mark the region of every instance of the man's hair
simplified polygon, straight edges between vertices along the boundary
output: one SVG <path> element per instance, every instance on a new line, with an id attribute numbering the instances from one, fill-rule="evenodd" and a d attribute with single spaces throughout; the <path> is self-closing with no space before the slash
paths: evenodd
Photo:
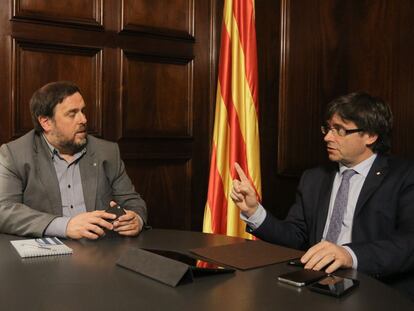
<path id="1" fill-rule="evenodd" d="M 378 135 L 377 139 L 370 147 L 373 152 L 384 154 L 390 151 L 391 145 L 392 115 L 390 107 L 380 98 L 370 96 L 370 95 L 364 92 L 355 92 L 338 98 L 330 102 L 328 105 L 326 113 L 326 120 L 331 119 L 335 113 L 344 120 L 351 121 L 355 123 L 358 128 L 363 129 L 364 132 L 374 135 Z"/>
<path id="2" fill-rule="evenodd" d="M 78 92 L 80 93 L 80 90 L 78 86 L 72 82 L 68 81 L 58 81 L 49 83 L 43 86 L 34 93 L 31 98 L 30 103 L 30 110 L 33 124 L 34 128 L 37 133 L 41 133 L 44 131 L 41 125 L 38 120 L 38 117 L 43 116 L 53 118 L 56 105 L 62 102 L 66 98 Z"/>

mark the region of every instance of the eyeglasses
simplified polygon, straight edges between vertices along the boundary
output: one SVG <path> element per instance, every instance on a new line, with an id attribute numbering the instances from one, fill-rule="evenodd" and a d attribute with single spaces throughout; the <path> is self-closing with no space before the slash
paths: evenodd
<path id="1" fill-rule="evenodd" d="M 333 135 L 342 137 L 346 136 L 350 134 L 365 131 L 362 129 L 346 129 L 341 127 L 337 127 L 321 126 L 321 131 L 323 135 L 329 134 L 327 133 L 330 131 L 331 131 Z"/>

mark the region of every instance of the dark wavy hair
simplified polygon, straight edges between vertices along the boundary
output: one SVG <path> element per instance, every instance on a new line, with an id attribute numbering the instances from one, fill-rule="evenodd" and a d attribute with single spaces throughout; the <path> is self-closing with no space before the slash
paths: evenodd
<path id="1" fill-rule="evenodd" d="M 37 133 L 42 133 L 43 129 L 41 125 L 38 120 L 38 117 L 43 116 L 51 118 L 55 117 L 54 116 L 54 108 L 66 98 L 80 91 L 79 87 L 75 83 L 68 81 L 59 81 L 57 82 L 52 82 L 45 85 L 38 89 L 32 96 L 30 102 L 30 110 L 33 124 L 34 128 Z"/>
<path id="2" fill-rule="evenodd" d="M 377 97 L 374 97 L 364 92 L 355 92 L 335 99 L 328 104 L 326 114 L 326 120 L 331 119 L 335 113 L 340 117 L 345 120 L 354 122 L 358 128 L 362 129 L 367 133 L 375 135 L 378 135 L 378 138 L 373 144 L 369 146 L 373 152 L 383 154 L 388 153 L 391 147 L 391 138 L 390 138 L 392 127 L 392 113 L 390 107 L 381 99 Z"/>

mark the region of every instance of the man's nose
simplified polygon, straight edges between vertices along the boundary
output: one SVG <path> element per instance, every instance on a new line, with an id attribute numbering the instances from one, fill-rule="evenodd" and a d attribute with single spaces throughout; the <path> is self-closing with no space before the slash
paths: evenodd
<path id="1" fill-rule="evenodd" d="M 333 135 L 331 130 L 328 130 L 324 137 L 324 140 L 325 142 L 332 141 L 334 137 L 334 135 Z"/>
<path id="2" fill-rule="evenodd" d="M 80 118 L 79 122 L 82 124 L 86 124 L 87 123 L 87 119 L 85 114 L 82 112 L 80 114 Z"/>

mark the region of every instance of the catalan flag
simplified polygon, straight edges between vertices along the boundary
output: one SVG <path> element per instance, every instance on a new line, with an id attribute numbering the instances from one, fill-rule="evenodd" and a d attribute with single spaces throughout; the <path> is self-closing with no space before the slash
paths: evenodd
<path id="1" fill-rule="evenodd" d="M 214 129 L 209 180 L 208 196 L 204 215 L 203 232 L 223 234 L 248 238 L 252 237 L 245 232 L 245 225 L 239 218 L 240 211 L 230 198 L 232 180 L 238 177 L 234 167 L 235 162 L 239 163 L 254 186 L 259 200 L 261 199 L 260 149 L 258 125 L 258 81 L 254 0 L 225 0 L 223 18 L 220 53 Z"/>

